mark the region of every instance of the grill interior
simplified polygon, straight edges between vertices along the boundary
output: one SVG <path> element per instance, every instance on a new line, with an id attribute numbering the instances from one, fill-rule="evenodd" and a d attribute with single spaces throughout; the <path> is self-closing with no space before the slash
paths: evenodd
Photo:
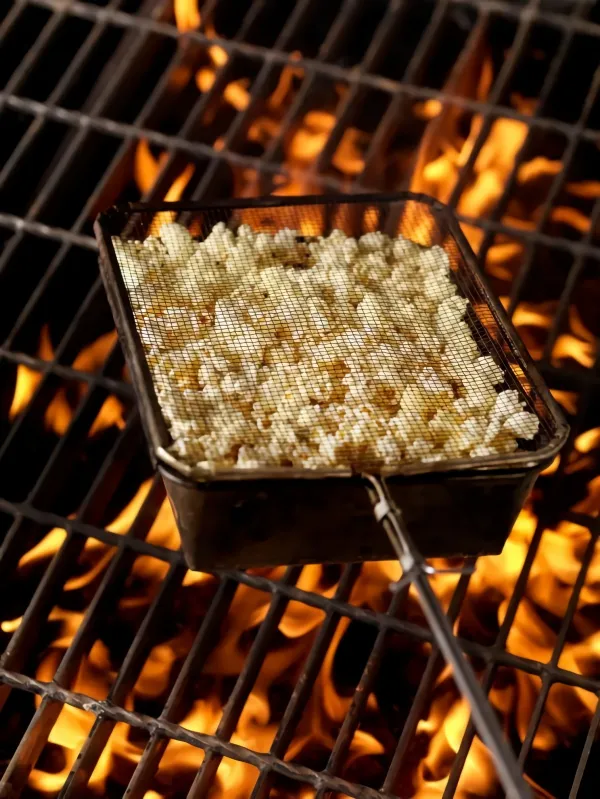
<path id="1" fill-rule="evenodd" d="M 495 773 L 408 585 L 389 591 L 400 570 L 394 562 L 206 574 L 186 572 L 161 482 L 152 476 L 134 401 L 98 272 L 91 224 L 97 212 L 117 201 L 204 200 L 260 194 L 409 189 L 432 194 L 452 206 L 537 364 L 566 413 L 573 432 L 560 460 L 541 478 L 501 557 L 479 559 L 475 575 L 437 575 L 431 580 L 499 715 L 522 768 L 539 796 L 590 797 L 598 780 L 597 554 L 599 379 L 597 356 L 600 240 L 599 72 L 600 5 L 592 2 L 401 2 L 223 0 L 188 6 L 169 0 L 22 0 L 0 10 L 0 241 L 0 505 L 2 612 L 0 760 L 4 768 L 0 791 L 24 796 L 241 797 L 501 796 Z"/>

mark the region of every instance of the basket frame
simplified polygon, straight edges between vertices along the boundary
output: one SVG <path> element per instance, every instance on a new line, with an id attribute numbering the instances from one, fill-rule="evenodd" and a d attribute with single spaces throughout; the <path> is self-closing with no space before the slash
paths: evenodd
<path id="1" fill-rule="evenodd" d="M 306 469 L 286 466 L 257 469 L 220 469 L 214 472 L 196 470 L 165 451 L 172 441 L 158 401 L 126 288 L 111 239 L 122 234 L 128 220 L 136 213 L 155 214 L 170 212 L 177 214 L 314 205 L 393 203 L 414 201 L 428 206 L 444 224 L 446 233 L 452 237 L 471 280 L 476 284 L 515 360 L 535 393 L 547 410 L 553 431 L 546 443 L 534 451 L 518 450 L 512 453 L 479 458 L 463 457 L 434 462 L 407 462 L 381 471 L 382 477 L 398 477 L 414 475 L 495 474 L 522 469 L 539 471 L 557 455 L 568 437 L 569 429 L 559 408 L 514 327 L 478 265 L 476 257 L 451 209 L 439 201 L 424 194 L 408 192 L 281 197 L 275 196 L 207 202 L 126 203 L 109 208 L 97 217 L 94 228 L 99 247 L 100 270 L 130 371 L 153 464 L 192 485 L 219 481 L 269 479 L 320 479 L 324 477 L 348 478 L 357 475 L 348 469 Z"/>

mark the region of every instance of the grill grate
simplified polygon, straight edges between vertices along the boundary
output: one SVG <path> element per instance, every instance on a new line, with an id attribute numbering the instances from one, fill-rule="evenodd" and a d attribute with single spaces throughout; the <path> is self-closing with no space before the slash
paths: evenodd
<path id="1" fill-rule="evenodd" d="M 345 131 L 373 95 L 385 97 L 379 122 L 365 154 L 363 172 L 351 182 L 352 191 L 382 186 L 387 178 L 380 154 L 395 144 L 399 122 L 417 101 L 440 101 L 445 109 L 483 117 L 472 149 L 449 198 L 464 223 L 481 232 L 479 251 L 487 256 L 498 241 L 518 242 L 524 249 L 510 291 L 510 310 L 518 310 L 550 260 L 565 265 L 567 274 L 558 291 L 558 304 L 540 356 L 540 368 L 554 389 L 580 392 L 571 443 L 550 486 L 520 572 L 493 640 L 458 639 L 463 650 L 481 665 L 484 690 L 490 690 L 503 668 L 540 677 L 540 690 L 518 754 L 522 765 L 529 769 L 535 737 L 553 686 L 575 686 L 593 697 L 589 726 L 561 795 L 582 796 L 589 790 L 600 710 L 596 700 L 600 682 L 593 673 L 583 676 L 561 658 L 594 556 L 599 525 L 591 511 L 566 510 L 560 494 L 570 483 L 565 470 L 577 434 L 593 425 L 599 374 L 595 354 L 587 370 L 558 362 L 555 347 L 566 328 L 569 305 L 598 263 L 598 200 L 594 201 L 589 225 L 579 236 L 548 224 L 582 154 L 598 137 L 598 82 L 580 66 L 587 97 L 581 97 L 579 117 L 561 118 L 554 99 L 575 51 L 600 37 L 598 6 L 584 2 L 563 7 L 550 3 L 438 2 L 407 57 L 403 75 L 386 72 L 386 57 L 396 46 L 410 2 L 381 3 L 385 11 L 357 68 L 343 63 L 349 40 L 362 26 L 358 3 L 341 1 L 321 46 L 299 60 L 292 53 L 320 11 L 317 3 L 299 2 L 273 42 L 260 43 L 262 2 L 251 2 L 231 38 L 190 31 L 178 41 L 169 2 L 138 3 L 114 0 L 98 3 L 33 0 L 1 10 L 0 33 L 6 49 L 29 30 L 28 56 L 5 61 L 0 113 L 15 144 L 0 168 L 0 226 L 4 247 L 0 256 L 1 368 L 14 379 L 14 365 L 25 365 L 42 375 L 30 405 L 7 428 L 0 452 L 2 475 L 1 520 L 6 532 L 0 551 L 0 578 L 13 587 L 19 559 L 54 526 L 67 534 L 22 608 L 23 622 L 9 638 L 1 661 L 2 705 L 9 714 L 14 696 L 35 693 L 43 698 L 9 758 L 2 785 L 22 790 L 63 706 L 82 707 L 95 717 L 61 795 L 80 796 L 118 720 L 146 733 L 148 742 L 130 783 L 128 797 L 144 797 L 171 739 L 209 752 L 188 795 L 203 796 L 223 757 L 251 764 L 259 770 L 252 796 L 267 796 L 276 775 L 313 787 L 320 798 L 333 791 L 353 797 L 382 796 L 378 790 L 339 776 L 394 636 L 432 646 L 382 785 L 383 795 L 392 795 L 410 764 L 418 725 L 428 709 L 440 668 L 440 655 L 428 629 L 405 615 L 409 589 L 397 591 L 384 611 L 353 605 L 352 590 L 362 579 L 356 566 L 344 567 L 332 597 L 301 587 L 297 568 L 280 576 L 223 571 L 215 576 L 214 594 L 161 715 L 123 708 L 155 641 L 156 630 L 177 616 L 177 598 L 187 575 L 179 552 L 147 540 L 165 495 L 155 480 L 127 535 L 108 530 L 109 508 L 118 507 L 123 474 L 149 475 L 130 388 L 122 380 L 123 359 L 116 345 L 96 372 L 75 363 L 81 345 L 110 330 L 110 316 L 97 275 L 90 222 L 98 209 L 117 199 L 137 199 L 137 191 L 123 181 L 140 138 L 168 153 L 144 199 L 159 200 L 189 158 L 197 166 L 187 192 L 195 201 L 223 196 L 231 190 L 231 168 L 247 171 L 264 193 L 280 180 L 307 179 L 302 168 L 282 165 L 282 148 L 317 92 L 327 99 L 335 81 L 348 87 L 310 176 L 315 186 L 333 190 L 348 187 L 333 163 Z M 236 745 L 230 740 L 285 608 L 293 600 L 324 614 L 269 754 Z M 344 619 L 372 630 L 372 645 L 327 764 L 305 768 L 283 758 L 314 687 L 328 647 Z M 548 662 L 511 652 L 510 638 L 546 529 L 562 520 L 588 531 L 578 569 Z M 240 585 L 269 597 L 270 607 L 214 735 L 194 733 L 178 724 L 189 690 L 208 659 L 216 636 Z M 165 565 L 164 578 L 132 642 L 118 663 L 118 674 L 107 697 L 81 696 L 70 689 L 83 654 L 91 648 L 131 573 L 133 562 L 144 557 Z M 103 542 L 115 553 L 51 682 L 31 677 L 29 670 L 39 632 L 60 598 L 62 587 L 88 542 Z M 493 209 L 474 218 L 460 204 L 477 173 L 477 161 L 498 118 L 521 124 L 525 135 Z M 523 229 L 507 219 L 522 164 L 560 138 L 562 167 L 554 176 L 534 229 Z M 241 145 L 285 64 L 304 71 L 303 81 L 276 137 L 258 157 Z M 171 77 L 176 68 L 190 66 L 214 43 L 230 57 L 178 127 L 168 124 L 174 104 Z M 515 110 L 508 102 L 518 68 L 540 34 L 556 36 L 556 51 L 545 72 L 534 113 Z M 67 381 L 87 386 L 68 428 L 44 450 L 25 459 L 23 444 Z M 249 65 L 254 76 L 248 104 L 228 127 L 220 151 L 200 135 L 207 116 L 227 84 Z M 474 99 L 463 81 L 499 25 L 513 32 L 512 44 L 486 100 Z M 60 34 L 79 23 L 74 60 L 47 92 L 32 90 L 34 77 L 44 71 Z M 128 408 L 124 430 L 103 439 L 99 452 L 91 453 L 86 437 L 109 393 L 118 395 Z M 451 23 L 462 33 L 454 67 L 444 86 L 429 81 L 428 66 L 443 47 Z M 443 794 L 455 794 L 475 734 L 468 726 Z M 63 497 L 76 481 L 79 452 L 98 463 L 78 487 L 75 519 Z M 448 606 L 449 618 L 456 619 L 469 596 L 469 575 L 459 577 Z M 117 45 L 105 70 L 84 71 L 116 30 Z M 37 350 L 41 325 L 52 317 L 55 351 L 44 359 Z M 395 188 L 407 187 L 414 162 L 392 176 Z M 206 18 L 226 5 L 205 2 Z M 45 176 L 38 171 L 51 150 L 53 157 Z M 156 80 L 149 80 L 148 66 L 158 64 Z M 81 166 L 95 159 L 95 172 Z"/>

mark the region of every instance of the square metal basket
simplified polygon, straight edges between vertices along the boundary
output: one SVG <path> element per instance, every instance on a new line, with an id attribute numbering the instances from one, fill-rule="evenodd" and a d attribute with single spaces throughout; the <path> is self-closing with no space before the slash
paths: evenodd
<path id="1" fill-rule="evenodd" d="M 314 562 L 343 562 L 392 558 L 395 554 L 381 526 L 376 523 L 364 473 L 377 473 L 384 479 L 418 547 L 425 556 L 470 555 L 499 552 L 522 505 L 539 472 L 550 463 L 566 439 L 568 427 L 499 303 L 495 300 L 450 209 L 426 196 L 403 193 L 391 195 L 350 195 L 288 198 L 272 197 L 207 204 L 182 203 L 154 205 L 132 204 L 102 213 L 94 225 L 100 248 L 100 267 L 138 399 L 151 456 L 162 475 L 176 517 L 187 562 L 192 568 L 245 567 Z M 247 469 L 232 468 L 204 469 L 173 455 L 171 434 L 162 413 L 147 357 L 149 342 L 143 342 L 113 243 L 113 237 L 142 242 L 166 221 L 177 221 L 188 229 L 195 240 L 204 241 L 219 221 L 235 232 L 241 224 L 272 234 L 287 228 L 297 230 L 300 244 L 338 228 L 354 238 L 373 231 L 402 236 L 420 245 L 441 247 L 448 257 L 452 282 L 469 302 L 466 318 L 481 355 L 491 355 L 504 374 L 504 388 L 518 391 L 522 404 L 539 419 L 539 431 L 532 441 L 520 441 L 516 451 L 479 457 L 449 456 L 436 461 L 413 457 L 394 464 L 359 464 L 345 468 L 302 468 L 297 465 L 276 465 Z"/>

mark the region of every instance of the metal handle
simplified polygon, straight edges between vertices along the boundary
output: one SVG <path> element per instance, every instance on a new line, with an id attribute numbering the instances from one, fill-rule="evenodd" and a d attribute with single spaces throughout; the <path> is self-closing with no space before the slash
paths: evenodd
<path id="1" fill-rule="evenodd" d="M 509 799 L 532 799 L 531 791 L 524 779 L 513 752 L 504 737 L 496 716 L 472 668 L 466 659 L 453 632 L 449 621 L 429 582 L 429 575 L 437 571 L 427 563 L 410 536 L 400 509 L 395 504 L 383 479 L 369 475 L 364 475 L 374 490 L 374 516 L 383 526 L 402 566 L 404 577 L 415 585 L 425 617 L 446 662 L 452 666 L 454 679 L 460 691 L 469 703 L 474 724 L 481 738 L 493 757 L 499 778 Z M 453 571 L 472 571 L 472 566 L 467 568 Z"/>

